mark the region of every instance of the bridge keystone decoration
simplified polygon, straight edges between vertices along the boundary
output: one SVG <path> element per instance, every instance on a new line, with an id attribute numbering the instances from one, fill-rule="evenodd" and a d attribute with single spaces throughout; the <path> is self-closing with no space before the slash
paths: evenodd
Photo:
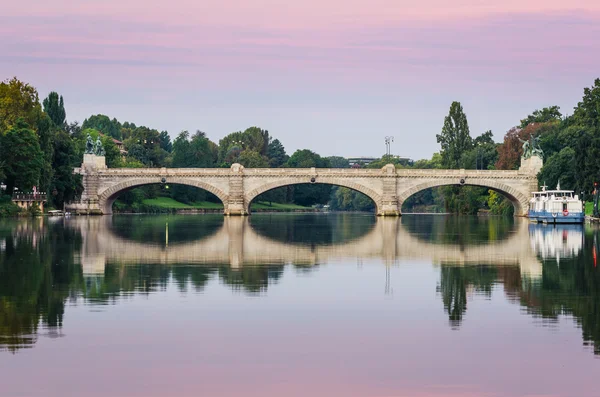
<path id="1" fill-rule="evenodd" d="M 106 168 L 104 156 L 85 154 L 83 164 L 73 172 L 82 175 L 84 191 L 79 201 L 67 205 L 66 210 L 83 214 L 112 214 L 112 206 L 117 197 L 123 192 L 139 186 L 164 183 L 194 186 L 210 192 L 219 198 L 224 206 L 224 215 L 249 215 L 251 202 L 261 194 L 275 188 L 292 185 L 318 183 L 346 187 L 362 193 L 371 198 L 375 204 L 377 216 L 400 216 L 402 204 L 413 194 L 428 188 L 451 185 L 466 185 L 486 187 L 502 194 L 514 204 L 516 216 L 526 216 L 531 192 L 538 190 L 537 176 L 542 166 L 542 160 L 535 156 L 523 160 L 519 170 L 479 170 L 397 169 L 391 163 L 379 169 L 259 168 L 246 168 L 239 164 L 234 164 L 229 168 Z"/>

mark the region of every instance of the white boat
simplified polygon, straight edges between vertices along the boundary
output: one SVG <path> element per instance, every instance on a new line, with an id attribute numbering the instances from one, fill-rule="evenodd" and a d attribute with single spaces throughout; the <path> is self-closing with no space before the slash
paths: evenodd
<path id="1" fill-rule="evenodd" d="M 542 187 L 542 191 L 532 193 L 533 196 L 530 201 L 528 215 L 530 220 L 543 223 L 583 223 L 585 215 L 582 202 L 576 194 L 571 190 L 561 190 L 559 183 L 556 190 L 546 190 L 545 186 Z"/>

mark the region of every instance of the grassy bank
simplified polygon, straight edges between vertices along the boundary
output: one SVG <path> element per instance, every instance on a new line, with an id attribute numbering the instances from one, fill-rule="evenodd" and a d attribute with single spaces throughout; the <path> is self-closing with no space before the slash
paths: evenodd
<path id="1" fill-rule="evenodd" d="M 135 204 L 131 207 L 125 206 L 117 202 L 114 208 L 115 212 L 155 213 L 168 213 L 180 211 L 222 211 L 223 207 L 222 203 L 207 202 L 207 201 L 191 203 L 183 203 L 175 200 L 169 197 L 156 197 L 158 198 L 145 199 L 139 204 Z M 251 211 L 258 212 L 284 212 L 307 211 L 315 211 L 315 208 L 293 204 L 281 203 L 255 202 L 251 204 Z"/>
<path id="2" fill-rule="evenodd" d="M 303 211 L 314 211 L 314 208 L 294 204 L 282 203 L 273 203 L 269 204 L 268 202 L 253 202 L 250 207 L 251 211 L 273 211 L 280 212 Z"/>
<path id="3" fill-rule="evenodd" d="M 221 203 L 207 202 L 205 201 L 188 204 L 180 202 L 168 197 L 159 197 L 157 198 L 149 199 L 145 199 L 141 202 L 145 205 L 149 206 L 153 206 L 161 208 L 172 209 L 205 209 L 216 210 L 223 209 L 223 205 Z"/>

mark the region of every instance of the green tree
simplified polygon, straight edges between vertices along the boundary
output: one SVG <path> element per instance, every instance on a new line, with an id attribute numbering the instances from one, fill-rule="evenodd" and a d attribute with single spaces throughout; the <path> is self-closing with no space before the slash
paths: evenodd
<path id="1" fill-rule="evenodd" d="M 43 153 L 40 148 L 36 134 L 29 126 L 24 119 L 20 118 L 16 122 L 14 126 L 1 136 L 0 157 L 5 163 L 4 169 L 6 185 L 6 190 L 10 195 L 16 187 L 24 191 L 28 191 L 39 182 L 40 174 L 44 161 Z"/>
<path id="2" fill-rule="evenodd" d="M 529 115 L 524 119 L 521 120 L 520 127 L 522 129 L 526 127 L 532 123 L 544 123 L 552 121 L 560 121 L 562 117 L 559 106 L 550 106 L 552 107 L 547 107 L 540 110 L 536 109 L 533 113 Z"/>
<path id="3" fill-rule="evenodd" d="M 161 131 L 160 136 L 159 134 L 160 143 L 160 147 L 165 151 L 169 153 L 173 152 L 172 151 L 172 145 L 170 137 L 167 131 Z"/>
<path id="4" fill-rule="evenodd" d="M 54 156 L 52 166 L 54 170 L 54 177 L 50 190 L 52 193 L 52 199 L 56 208 L 62 208 L 64 203 L 73 200 L 83 189 L 81 182 L 81 175 L 73 175 L 73 168 L 77 166 L 80 161 L 76 144 L 66 132 L 62 131 L 58 131 L 55 136 L 54 143 Z"/>
<path id="5" fill-rule="evenodd" d="M 570 147 L 565 147 L 563 150 L 550 156 L 546 161 L 543 168 L 538 176 L 538 181 L 544 183 L 553 188 L 560 182 L 561 188 L 566 189 L 576 189 L 577 187 L 576 168 L 576 153 L 574 149 Z"/>
<path id="6" fill-rule="evenodd" d="M 346 158 L 338 156 L 329 156 L 331 157 L 327 157 L 327 159 L 330 163 L 330 167 L 333 168 L 350 168 L 350 164 L 348 160 Z"/>
<path id="7" fill-rule="evenodd" d="M 455 101 L 451 105 L 449 113 L 445 119 L 441 134 L 436 135 L 437 142 L 441 144 L 441 152 L 444 167 L 452 169 L 459 168 L 462 155 L 466 151 L 472 148 L 472 141 L 469 130 L 467 118 L 460 103 Z"/>
<path id="8" fill-rule="evenodd" d="M 269 144 L 267 150 L 267 156 L 269 160 L 269 166 L 273 168 L 277 168 L 282 166 L 286 163 L 289 158 L 285 151 L 284 147 L 278 139 L 273 139 Z"/>
<path id="9" fill-rule="evenodd" d="M 578 184 L 578 190 L 591 191 L 594 183 L 600 181 L 600 163 L 597 158 L 600 158 L 600 79 L 596 79 L 592 88 L 584 88 L 584 96 L 575 109 L 572 122 L 576 125 L 575 129 L 578 137 L 575 149 L 575 161 L 576 177 Z"/>
<path id="10" fill-rule="evenodd" d="M 0 133 L 7 130 L 16 123 L 20 117 L 31 127 L 35 126 L 42 112 L 37 90 L 33 87 L 21 81 L 15 77 L 0 83 Z"/>
<path id="11" fill-rule="evenodd" d="M 53 179 L 54 171 L 52 167 L 52 160 L 54 156 L 54 140 L 56 129 L 57 128 L 53 123 L 49 116 L 45 113 L 41 113 L 37 123 L 37 133 L 39 146 L 43 153 L 43 167 L 42 165 L 39 181 L 39 187 L 42 192 L 47 192 Z"/>
<path id="12" fill-rule="evenodd" d="M 269 166 L 268 160 L 257 152 L 252 150 L 243 150 L 238 157 L 237 162 L 248 168 L 268 168 Z"/>
<path id="13" fill-rule="evenodd" d="M 461 168 L 468 169 L 493 169 L 498 157 L 497 145 L 493 140 L 492 131 L 487 131 L 473 140 L 473 147 L 469 150 L 463 153 L 461 157 Z"/>
<path id="14" fill-rule="evenodd" d="M 238 157 L 243 151 L 248 150 L 254 151 L 263 156 L 268 156 L 268 149 L 270 141 L 269 132 L 258 127 L 251 127 L 243 131 L 234 132 L 226 136 L 219 141 L 218 161 L 221 166 L 227 167 L 234 163 L 238 162 Z"/>
<path id="15" fill-rule="evenodd" d="M 102 133 L 102 134 L 110 136 L 116 139 L 120 140 L 122 139 L 121 128 L 120 124 L 116 118 L 110 119 L 107 115 L 98 114 L 85 119 L 81 127 L 84 130 L 89 128 L 94 129 Z"/>
<path id="16" fill-rule="evenodd" d="M 46 114 L 50 117 L 55 126 L 62 128 L 66 123 L 66 114 L 63 97 L 58 95 L 59 94 L 53 91 L 49 93 L 48 97 L 44 99 L 43 104 L 43 109 Z"/>

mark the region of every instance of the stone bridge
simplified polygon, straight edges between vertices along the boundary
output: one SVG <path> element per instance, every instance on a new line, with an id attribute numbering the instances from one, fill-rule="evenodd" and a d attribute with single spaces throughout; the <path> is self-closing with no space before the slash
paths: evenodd
<path id="1" fill-rule="evenodd" d="M 103 274 L 106 262 L 124 264 L 155 264 L 228 265 L 235 269 L 247 265 L 282 264 L 314 265 L 335 261 L 352 261 L 375 260 L 389 266 L 405 261 L 424 261 L 438 265 L 450 265 L 457 266 L 486 264 L 490 265 L 519 266 L 522 273 L 535 278 L 541 275 L 542 264 L 533 248 L 527 221 L 519 221 L 506 239 L 475 245 L 447 244 L 429 242 L 410 233 L 398 218 L 381 218 L 362 236 L 344 243 L 312 246 L 275 241 L 256 232 L 251 226 L 247 218 L 232 217 L 225 219 L 223 225 L 213 235 L 194 241 L 177 243 L 159 242 L 138 242 L 117 236 L 112 230 L 112 218 L 78 217 L 69 219 L 69 227 L 81 230 L 83 242 L 80 260 L 86 274 Z"/>
<path id="2" fill-rule="evenodd" d="M 174 168 L 126 168 L 110 169 L 106 167 L 104 157 L 86 154 L 82 166 L 74 170 L 83 176 L 84 191 L 79 202 L 67 205 L 66 210 L 88 214 L 111 214 L 114 201 L 124 191 L 144 185 L 165 183 L 193 186 L 211 192 L 223 202 L 225 215 L 249 215 L 251 202 L 259 195 L 272 189 L 289 185 L 318 183 L 346 187 L 362 193 L 371 198 L 375 204 L 377 215 L 390 216 L 400 216 L 402 204 L 412 195 L 427 188 L 451 185 L 466 185 L 486 187 L 502 194 L 513 203 L 516 215 L 526 216 L 531 192 L 538 189 L 537 174 L 541 168 L 541 159 L 534 157 L 523 161 L 520 170 L 477 170 L 399 169 L 389 164 L 380 169 L 357 169 L 279 168 L 275 169 L 261 168 L 249 169 L 235 163 L 228 169 Z"/>

